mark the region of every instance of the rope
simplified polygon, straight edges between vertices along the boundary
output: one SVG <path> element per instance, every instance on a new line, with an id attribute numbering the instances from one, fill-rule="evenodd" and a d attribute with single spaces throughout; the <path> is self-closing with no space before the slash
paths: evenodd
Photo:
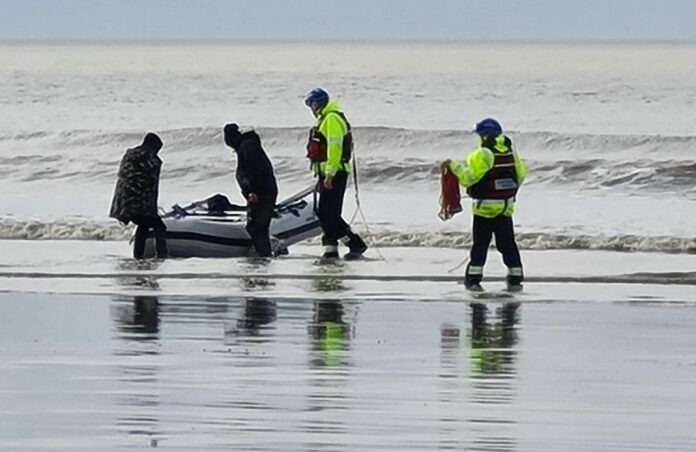
<path id="1" fill-rule="evenodd" d="M 357 158 L 354 152 L 352 158 L 353 162 L 353 178 L 355 189 L 354 193 L 356 208 L 354 213 L 349 223 L 352 225 L 358 213 L 359 213 L 362 220 L 363 227 L 367 231 L 368 235 L 372 236 L 369 226 L 361 206 L 359 195 L 359 182 L 358 171 Z M 373 243 L 368 243 L 368 246 L 374 249 L 382 261 L 388 261 L 381 252 L 378 247 L 372 244 Z"/>
<path id="2" fill-rule="evenodd" d="M 356 207 L 352 216 L 348 224 L 353 224 L 359 211 L 361 208 L 359 196 L 358 172 L 357 158 L 353 150 L 352 162 L 353 168 L 353 181 L 355 189 L 354 193 L 355 203 Z"/>
<path id="3" fill-rule="evenodd" d="M 452 269 L 448 270 L 448 273 L 453 273 L 458 270 L 469 262 L 469 257 L 466 257 L 458 264 L 454 267 Z"/>

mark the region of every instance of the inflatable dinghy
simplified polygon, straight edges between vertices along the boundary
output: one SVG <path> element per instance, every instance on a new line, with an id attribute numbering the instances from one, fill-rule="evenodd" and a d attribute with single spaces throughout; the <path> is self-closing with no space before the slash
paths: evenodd
<path id="1" fill-rule="evenodd" d="M 251 240 L 246 230 L 246 206 L 232 205 L 225 196 L 219 194 L 202 201 L 194 202 L 184 207 L 175 204 L 170 211 L 161 216 L 167 228 L 166 237 L 169 257 L 236 257 L 254 255 Z M 321 227 L 314 208 L 314 185 L 284 200 L 276 205 L 270 228 L 271 238 L 274 254 L 285 254 L 288 246 L 321 234 Z M 154 234 L 149 231 L 145 248 L 145 257 L 153 257 L 155 253 Z"/>

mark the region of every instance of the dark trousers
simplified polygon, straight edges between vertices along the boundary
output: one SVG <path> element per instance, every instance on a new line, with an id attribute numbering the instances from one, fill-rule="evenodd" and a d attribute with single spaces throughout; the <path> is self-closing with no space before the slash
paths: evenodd
<path id="1" fill-rule="evenodd" d="M 323 185 L 323 179 L 319 178 L 319 198 L 317 212 L 318 217 L 323 231 L 322 244 L 326 246 L 338 246 L 338 240 L 347 235 L 350 230 L 349 226 L 342 217 L 343 202 L 348 178 L 348 173 L 340 170 L 333 179 L 333 186 L 331 190 L 327 190 Z"/>
<path id="2" fill-rule="evenodd" d="M 522 266 L 520 254 L 515 239 L 512 217 L 501 215 L 492 219 L 474 215 L 472 236 L 473 242 L 470 252 L 470 261 L 467 267 L 466 276 L 467 283 L 480 283 L 483 275 L 483 267 L 486 261 L 490 243 L 493 235 L 495 235 L 496 248 L 502 255 L 504 263 L 509 268 L 508 282 L 518 284 L 522 282 Z"/>
<path id="3" fill-rule="evenodd" d="M 133 257 L 140 260 L 144 255 L 145 245 L 148 233 L 151 228 L 154 232 L 156 245 L 156 254 L 158 258 L 165 258 L 167 255 L 167 249 L 165 236 L 166 232 L 166 227 L 162 220 L 159 216 L 133 217 L 132 222 L 137 225 L 135 236 L 133 251 Z"/>
<path id="4" fill-rule="evenodd" d="M 247 210 L 247 220 L 246 229 L 250 236 L 253 245 L 257 253 L 261 257 L 272 257 L 272 252 L 269 229 L 271 220 L 273 216 L 275 205 L 275 201 L 263 201 L 249 204 Z"/>

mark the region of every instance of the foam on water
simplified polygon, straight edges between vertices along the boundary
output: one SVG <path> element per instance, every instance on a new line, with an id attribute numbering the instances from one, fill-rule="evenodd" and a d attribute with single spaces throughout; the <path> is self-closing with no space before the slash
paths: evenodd
<path id="1" fill-rule="evenodd" d="M 696 238 L 692 237 L 621 235 L 595 235 L 576 233 L 522 232 L 517 234 L 518 245 L 521 249 L 536 250 L 598 250 L 628 252 L 654 252 L 695 254 L 696 250 Z M 96 222 L 87 220 L 51 221 L 2 219 L 0 223 L 0 240 L 16 239 L 23 240 L 75 240 L 98 241 L 127 241 L 133 233 L 133 226 L 123 226 L 115 222 Z M 472 242 L 470 232 L 454 231 L 429 232 L 425 231 L 394 231 L 371 228 L 370 231 L 362 234 L 371 246 L 382 248 L 403 247 L 428 248 L 469 248 Z M 318 239 L 313 239 L 307 243 L 319 243 Z M 124 249 L 130 246 L 124 243 Z"/>

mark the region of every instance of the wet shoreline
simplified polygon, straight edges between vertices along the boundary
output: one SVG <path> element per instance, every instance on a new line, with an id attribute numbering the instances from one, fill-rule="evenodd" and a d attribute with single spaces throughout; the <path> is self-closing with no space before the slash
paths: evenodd
<path id="1" fill-rule="evenodd" d="M 238 297 L 172 297 L 156 294 L 103 296 L 0 293 L 0 358 L 0 448 L 14 450 L 95 450 L 162 448 L 257 450 L 554 450 L 635 450 L 659 443 L 660 450 L 692 450 L 696 445 L 691 408 L 696 400 L 696 389 L 693 385 L 696 306 L 574 303 L 530 304 L 489 300 L 485 303 L 405 300 L 373 302 L 357 299 Z"/>

